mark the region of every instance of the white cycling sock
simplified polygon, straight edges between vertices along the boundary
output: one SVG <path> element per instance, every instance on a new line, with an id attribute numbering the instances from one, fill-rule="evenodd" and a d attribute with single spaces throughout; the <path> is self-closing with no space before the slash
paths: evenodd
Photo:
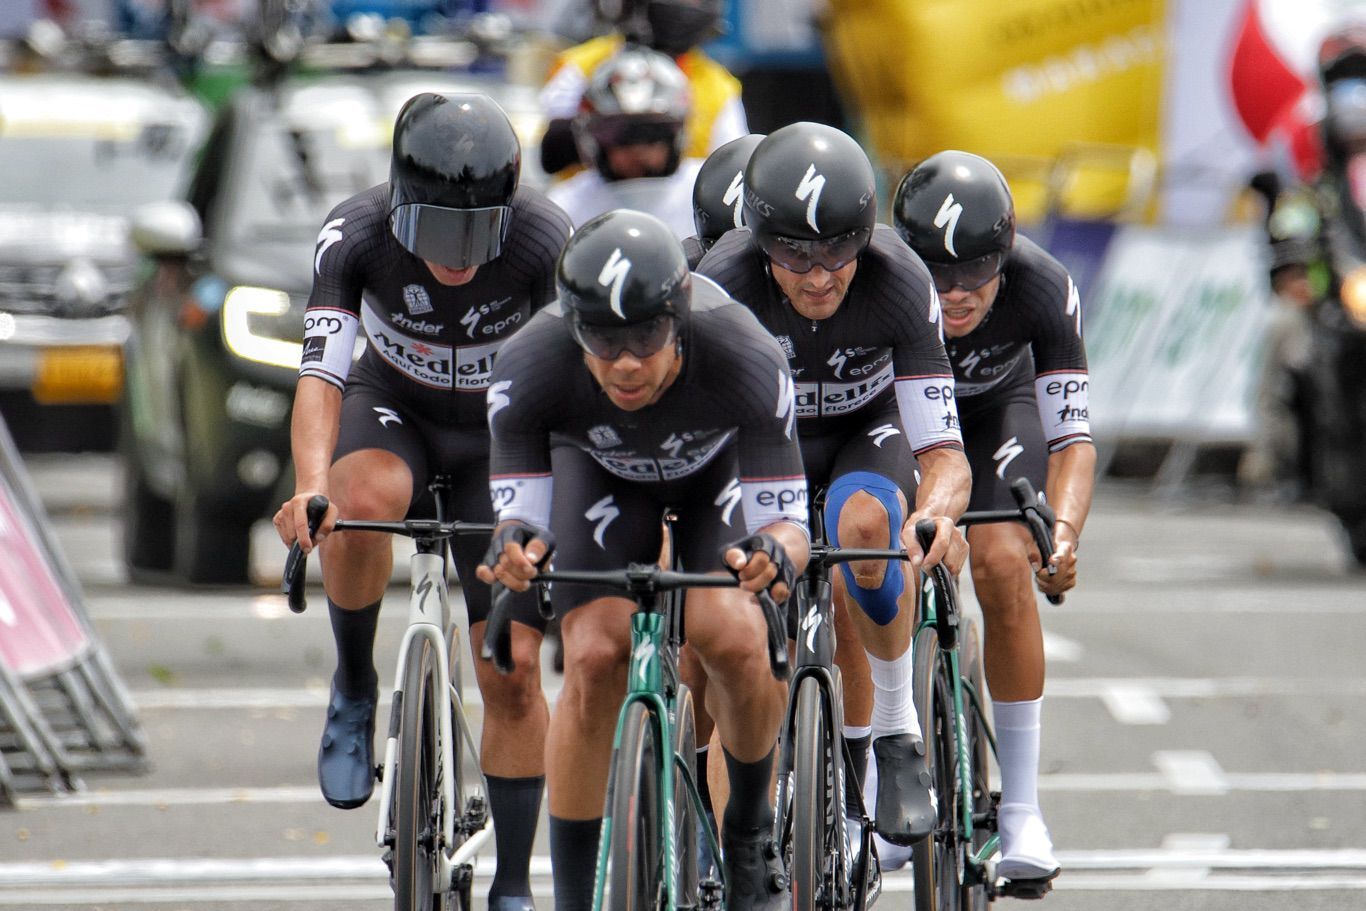
<path id="1" fill-rule="evenodd" d="M 842 730 L 842 735 L 847 740 L 856 740 L 865 737 L 871 736 L 872 730 L 872 726 L 859 726 L 844 724 Z"/>
<path id="2" fill-rule="evenodd" d="M 992 707 L 997 744 L 998 760 L 1001 772 L 1001 804 L 1022 804 L 1038 809 L 1037 783 L 1040 749 L 1040 731 L 1041 699 L 1015 702 L 994 702 Z"/>
<path id="3" fill-rule="evenodd" d="M 874 689 L 874 696 L 871 723 L 873 740 L 885 735 L 913 732 L 919 735 L 920 731 L 912 687 L 913 672 L 912 663 L 912 651 L 909 647 L 901 657 L 887 661 L 867 652 Z"/>

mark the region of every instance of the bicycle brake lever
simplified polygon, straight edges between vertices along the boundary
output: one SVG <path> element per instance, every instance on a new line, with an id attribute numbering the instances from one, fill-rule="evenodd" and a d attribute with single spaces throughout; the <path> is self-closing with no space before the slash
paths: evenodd
<path id="1" fill-rule="evenodd" d="M 282 593 L 286 595 L 290 610 L 295 613 L 303 613 L 306 607 L 304 579 L 307 557 L 297 540 L 291 547 L 286 562 L 282 582 Z M 328 499 L 321 495 L 316 495 L 309 500 L 306 509 L 309 537 L 313 538 L 326 515 L 329 505 Z"/>
<path id="2" fill-rule="evenodd" d="M 768 647 L 771 671 L 777 680 L 787 680 L 790 673 L 790 664 L 787 648 L 787 631 L 783 615 L 777 603 L 767 591 L 759 592 L 758 599 L 764 614 L 768 633 Z"/>
<path id="3" fill-rule="evenodd" d="M 502 584 L 496 581 L 491 587 L 492 595 L 492 606 L 487 619 L 484 639 L 481 650 L 481 657 L 486 660 L 492 660 L 497 670 L 503 674 L 510 674 L 515 668 L 515 662 L 512 655 L 511 630 L 511 622 L 508 613 L 507 603 L 512 593 Z"/>

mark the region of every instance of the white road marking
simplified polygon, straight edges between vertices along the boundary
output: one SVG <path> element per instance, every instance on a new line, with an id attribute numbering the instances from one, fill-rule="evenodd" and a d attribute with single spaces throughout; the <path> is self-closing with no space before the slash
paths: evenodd
<path id="1" fill-rule="evenodd" d="M 1156 725 L 1165 724 L 1170 720 L 1171 714 L 1169 707 L 1153 689 L 1141 684 L 1116 681 L 1102 687 L 1100 697 L 1107 709 L 1118 723 L 1133 725 Z"/>
<path id="2" fill-rule="evenodd" d="M 1077 662 L 1081 660 L 1084 650 L 1080 642 L 1055 633 L 1044 631 L 1043 636 L 1044 651 L 1046 660 L 1050 662 Z"/>
<path id="3" fill-rule="evenodd" d="M 1128 687 L 1143 688 L 1164 699 L 1269 696 L 1322 696 L 1325 691 L 1323 681 L 1310 678 L 1233 677 L 1221 678 L 1176 678 L 1156 677 L 1134 678 L 1088 678 L 1055 676 L 1048 679 L 1045 686 L 1045 696 L 1052 698 L 1089 698 L 1103 695 L 1108 689 Z M 1332 695 L 1366 695 L 1366 678 L 1344 678 L 1332 681 Z"/>
<path id="4" fill-rule="evenodd" d="M 1327 773 L 1223 773 L 1222 784 L 1227 792 L 1255 792 L 1366 791 L 1366 773 Z M 1188 794 L 1197 792 L 1176 789 L 1176 782 L 1171 775 L 1163 773 L 1059 773 L 1039 776 L 1039 789 L 1056 792 L 1146 792 L 1169 791 Z M 1224 793 L 1224 791 L 1206 792 L 1197 793 Z"/>
<path id="5" fill-rule="evenodd" d="M 1231 840 L 1228 834 L 1184 833 L 1171 833 L 1163 839 L 1161 850 L 1183 857 L 1192 855 L 1211 854 L 1228 850 Z M 1151 868 L 1145 876 L 1149 881 L 1162 885 L 1177 883 L 1191 884 L 1206 879 L 1211 873 L 1211 867 L 1199 865 L 1181 866 L 1174 865 Z"/>
<path id="6" fill-rule="evenodd" d="M 1168 780 L 1173 793 L 1192 795 L 1221 795 L 1228 792 L 1229 784 L 1226 775 L 1211 753 L 1204 751 L 1159 751 L 1153 754 L 1153 762 Z"/>

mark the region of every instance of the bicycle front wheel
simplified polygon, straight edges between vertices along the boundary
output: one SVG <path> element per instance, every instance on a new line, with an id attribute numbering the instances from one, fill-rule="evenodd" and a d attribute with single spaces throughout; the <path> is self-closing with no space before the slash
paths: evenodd
<path id="1" fill-rule="evenodd" d="M 975 820 L 984 820 L 990 811 L 991 803 L 990 770 L 990 745 L 987 722 L 984 716 L 986 695 L 981 648 L 977 624 L 965 618 L 960 628 L 961 673 L 965 685 L 964 718 L 964 733 L 968 740 L 968 753 L 970 762 L 971 800 Z M 983 870 L 966 871 L 961 888 L 961 907 L 967 911 L 986 911 L 990 902 Z M 972 841 L 967 844 L 974 854 L 983 848 L 991 834 L 984 823 L 974 822 Z M 968 687 L 977 695 L 975 699 L 969 698 Z"/>
<path id="2" fill-rule="evenodd" d="M 688 787 L 681 773 L 674 776 L 674 819 L 675 859 L 677 866 L 675 904 L 679 907 L 697 907 L 699 899 L 699 818 Z M 675 703 L 674 722 L 674 753 L 683 760 L 692 775 L 696 776 L 696 731 L 693 700 L 690 689 L 680 683 Z"/>
<path id="3" fill-rule="evenodd" d="M 923 730 L 927 765 L 938 800 L 938 816 L 933 833 L 914 847 L 912 853 L 915 911 L 959 911 L 961 902 L 959 861 L 954 778 L 954 757 L 956 753 L 952 691 L 949 680 L 948 663 L 941 653 L 936 632 L 928 628 L 919 633 L 914 644 L 913 663 L 913 687 L 915 703 Z"/>
<path id="4" fill-rule="evenodd" d="M 436 892 L 439 859 L 441 790 L 439 713 L 446 704 L 440 689 L 437 667 L 437 653 L 423 637 L 414 637 L 408 648 L 402 694 L 399 742 L 391 815 L 394 843 L 392 867 L 395 911 L 445 911 L 447 896 Z"/>
<path id="5" fill-rule="evenodd" d="M 609 911 L 645 911 L 662 907 L 665 879 L 659 814 L 661 746 L 652 711 L 643 702 L 634 702 L 628 706 L 619 746 L 614 755 L 606 812 L 611 821 L 609 862 L 606 881 L 608 891 L 603 907 Z"/>
<path id="6" fill-rule="evenodd" d="M 799 684 L 794 732 L 794 784 L 792 798 L 791 890 L 793 909 L 801 911 L 833 907 L 830 869 L 834 853 L 830 849 L 830 834 L 835 830 L 832 756 L 833 742 L 826 718 L 822 689 L 817 679 L 808 676 Z"/>

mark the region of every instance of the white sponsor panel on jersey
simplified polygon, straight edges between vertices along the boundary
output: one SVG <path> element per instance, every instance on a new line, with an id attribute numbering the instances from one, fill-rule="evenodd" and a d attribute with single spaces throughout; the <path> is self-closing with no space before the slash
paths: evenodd
<path id="1" fill-rule="evenodd" d="M 807 484 L 804 477 L 762 480 L 751 480 L 741 479 L 743 509 L 748 532 L 752 534 L 768 525 L 781 521 L 789 521 L 806 529 L 808 512 L 807 500 L 808 496 Z"/>
<path id="2" fill-rule="evenodd" d="M 843 415 L 862 408 L 886 390 L 893 381 L 892 365 L 886 364 L 874 375 L 852 382 L 827 382 L 817 383 L 805 382 L 796 384 L 796 413 L 799 418 Z"/>
<path id="3" fill-rule="evenodd" d="M 455 350 L 456 367 L 455 372 L 455 388 L 459 390 L 473 391 L 484 390 L 488 387 L 494 359 L 503 342 L 499 341 L 482 345 L 461 347 Z"/>
<path id="4" fill-rule="evenodd" d="M 956 404 L 955 384 L 951 376 L 900 378 L 896 380 L 896 395 L 907 438 L 916 453 L 930 448 L 948 443 L 961 443 L 962 439 Z"/>
<path id="5" fill-rule="evenodd" d="M 1066 440 L 1090 436 L 1089 409 L 1089 378 L 1086 372 L 1051 372 L 1035 378 L 1036 400 L 1046 439 L 1052 444 Z"/>
<path id="6" fill-rule="evenodd" d="M 350 370 L 359 322 L 354 314 L 347 311 L 333 308 L 314 308 L 305 312 L 305 319 L 300 376 L 312 375 L 334 383 L 344 383 Z"/>
<path id="7" fill-rule="evenodd" d="M 520 520 L 536 526 L 545 527 L 549 525 L 554 480 L 548 475 L 531 476 L 512 476 L 490 477 L 489 483 L 492 506 L 498 521 Z"/>
<path id="8" fill-rule="evenodd" d="M 732 438 L 734 431 L 728 431 L 710 440 L 705 444 L 677 457 L 663 457 L 659 458 L 632 454 L 618 455 L 593 449 L 588 452 L 600 465 L 613 474 L 624 479 L 636 481 L 669 481 L 689 476 L 703 469 Z"/>
<path id="9" fill-rule="evenodd" d="M 362 323 L 366 336 L 379 355 L 388 363 L 417 382 L 430 387 L 445 389 L 452 389 L 452 347 L 436 344 L 426 339 L 417 338 L 398 331 L 381 318 L 367 304 L 362 306 Z"/>

